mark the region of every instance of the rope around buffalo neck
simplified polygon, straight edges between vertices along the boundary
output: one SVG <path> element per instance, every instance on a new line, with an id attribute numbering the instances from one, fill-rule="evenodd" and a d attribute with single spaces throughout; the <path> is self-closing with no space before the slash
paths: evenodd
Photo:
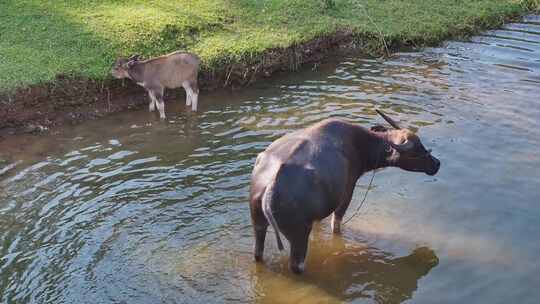
<path id="1" fill-rule="evenodd" d="M 373 182 L 376 170 L 373 170 L 373 173 L 370 181 L 363 198 L 361 202 L 355 211 L 349 219 L 345 220 L 342 224 L 344 225 L 357 215 L 364 204 L 367 198 L 367 195 L 370 189 L 371 189 L 372 183 Z"/>
<path id="2" fill-rule="evenodd" d="M 378 165 L 379 165 L 380 159 L 381 156 L 379 155 L 377 159 L 376 165 L 375 167 L 376 169 L 373 170 L 372 176 L 369 183 L 363 198 L 362 200 L 353 214 L 348 219 L 341 223 L 344 225 L 357 215 L 362 207 L 366 201 L 368 193 L 371 188 L 377 168 Z"/>

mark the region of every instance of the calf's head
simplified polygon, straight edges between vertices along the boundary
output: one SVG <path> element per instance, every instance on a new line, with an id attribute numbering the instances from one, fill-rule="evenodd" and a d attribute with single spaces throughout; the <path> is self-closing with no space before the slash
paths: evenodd
<path id="1" fill-rule="evenodd" d="M 135 65 L 139 60 L 140 55 L 134 55 L 129 58 L 123 58 L 121 57 L 116 60 L 111 70 L 111 72 L 112 76 L 118 79 L 129 78 L 130 78 L 128 70 Z"/>
<path id="2" fill-rule="evenodd" d="M 376 132 L 385 132 L 385 138 L 389 146 L 393 148 L 394 152 L 390 157 L 390 160 L 393 165 L 408 171 L 423 172 L 431 176 L 436 174 L 440 167 L 440 162 L 438 159 L 431 155 L 431 150 L 426 149 L 421 142 L 418 136 L 409 130 L 401 128 L 397 123 L 385 114 L 378 110 L 376 110 L 387 122 L 395 128 L 395 130 L 387 130 L 383 127 L 379 126 L 373 127 L 372 130 Z"/>

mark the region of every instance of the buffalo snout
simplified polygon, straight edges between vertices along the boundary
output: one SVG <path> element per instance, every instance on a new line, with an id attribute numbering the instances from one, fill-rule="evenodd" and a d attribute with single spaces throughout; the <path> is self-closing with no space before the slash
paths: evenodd
<path id="1" fill-rule="evenodd" d="M 440 160 L 432 156 L 430 156 L 430 160 L 429 161 L 430 163 L 426 171 L 426 174 L 431 176 L 436 175 L 440 168 Z"/>

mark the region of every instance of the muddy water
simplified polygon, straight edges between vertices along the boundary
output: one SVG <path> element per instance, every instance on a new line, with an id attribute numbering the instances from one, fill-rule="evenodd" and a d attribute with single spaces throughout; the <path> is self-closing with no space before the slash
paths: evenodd
<path id="1" fill-rule="evenodd" d="M 200 113 L 190 115 L 176 100 L 167 104 L 169 118 L 165 123 L 143 110 L 59 130 L 49 136 L 11 139 L 0 143 L 0 303 L 334 303 L 343 302 L 366 303 L 537 303 L 540 296 L 540 97 L 540 17 L 530 16 L 520 23 L 476 37 L 470 42 L 455 42 L 419 53 L 404 53 L 384 62 L 366 58 L 352 57 L 238 92 L 202 96 Z M 281 135 L 332 116 L 370 126 L 383 121 L 375 115 L 374 108 L 381 108 L 415 130 L 443 164 L 437 177 L 388 169 L 377 173 L 365 207 L 344 228 L 343 237 L 332 237 L 326 220 L 316 226 L 312 234 L 305 276 L 293 276 L 287 270 L 287 255 L 278 253 L 273 234 L 268 234 L 265 265 L 254 264 L 251 255 L 252 238 L 247 201 L 249 176 L 256 154 Z M 348 217 L 360 202 L 369 178 L 368 174 L 359 181 Z"/>

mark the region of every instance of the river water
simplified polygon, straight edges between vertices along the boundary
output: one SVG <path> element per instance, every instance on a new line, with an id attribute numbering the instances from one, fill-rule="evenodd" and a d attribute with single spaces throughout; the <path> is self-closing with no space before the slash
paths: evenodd
<path id="1" fill-rule="evenodd" d="M 21 136 L 0 142 L 0 303 L 402 303 L 538 303 L 540 296 L 540 16 L 528 16 L 521 22 L 473 38 L 470 42 L 452 42 L 420 52 L 401 53 L 385 61 L 353 56 L 259 84 L 240 91 L 202 95 L 198 114 L 190 114 L 179 101 L 168 100 L 168 119 L 165 123 L 143 109 L 55 131 L 48 136 Z M 287 270 L 288 253 L 279 254 L 273 233 L 268 234 L 264 265 L 252 262 L 252 233 L 247 201 L 250 174 L 256 155 L 281 135 L 329 117 L 339 117 L 367 126 L 383 123 L 373 109 L 380 108 L 414 131 L 442 162 L 440 173 L 433 177 L 392 168 L 377 172 L 365 206 L 343 229 L 343 236 L 332 236 L 327 220 L 317 224 L 311 236 L 305 275 L 296 277 Z M 347 219 L 362 199 L 370 178 L 368 174 L 359 180 Z"/>

